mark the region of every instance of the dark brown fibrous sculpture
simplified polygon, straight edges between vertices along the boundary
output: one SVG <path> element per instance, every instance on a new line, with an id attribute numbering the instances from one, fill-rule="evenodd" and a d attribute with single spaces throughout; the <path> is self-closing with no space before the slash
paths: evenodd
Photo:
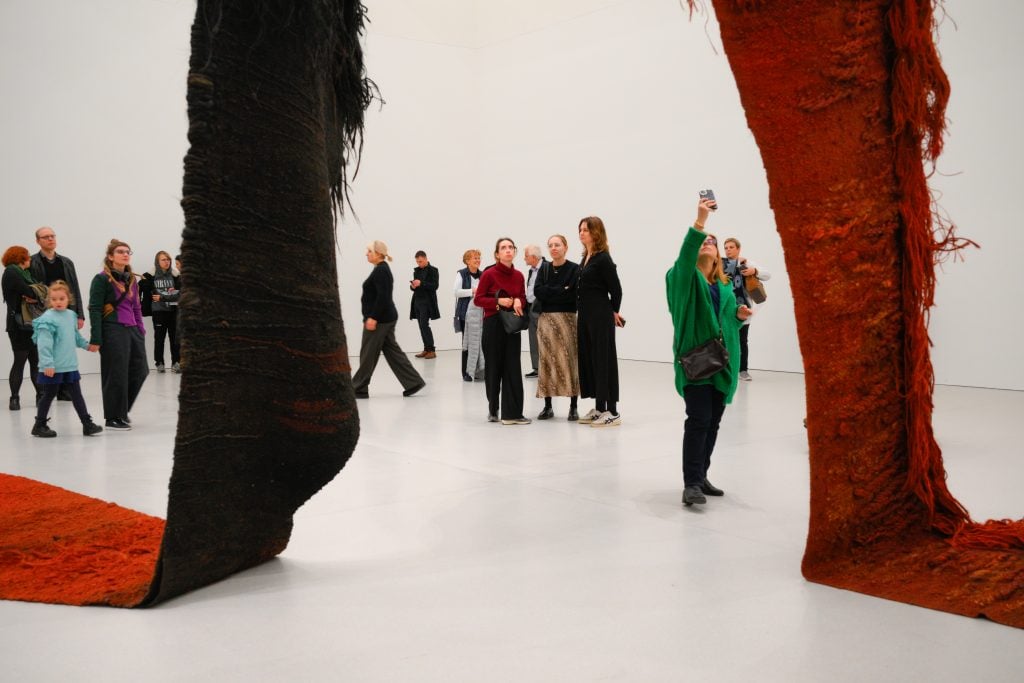
<path id="1" fill-rule="evenodd" d="M 767 172 L 772 206 L 787 258 L 806 377 L 811 476 L 810 526 L 802 571 L 809 580 L 1024 628 L 1024 520 L 975 523 L 946 487 L 946 476 L 931 426 L 933 375 L 928 353 L 927 314 L 933 303 L 936 258 L 965 244 L 934 216 L 924 163 L 933 163 L 941 151 L 949 87 L 934 44 L 935 11 L 932 0 L 790 0 L 786 2 L 714 0 L 722 41 Z"/>
<path id="2" fill-rule="evenodd" d="M 364 111 L 372 98 L 372 85 L 364 76 L 360 39 L 364 7 L 349 0 L 199 0 L 193 30 L 188 90 L 189 144 L 184 177 L 183 296 L 180 304 L 184 363 L 180 395 L 180 410 L 166 526 L 155 578 L 146 603 L 160 601 L 275 557 L 288 544 L 294 511 L 341 471 L 356 444 L 358 427 L 337 284 L 335 218 L 344 206 L 348 163 L 359 153 Z"/>

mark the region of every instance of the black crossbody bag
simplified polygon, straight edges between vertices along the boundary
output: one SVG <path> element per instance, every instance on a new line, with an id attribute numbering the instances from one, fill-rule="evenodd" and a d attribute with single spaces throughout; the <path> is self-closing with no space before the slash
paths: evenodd
<path id="1" fill-rule="evenodd" d="M 721 310 L 718 311 L 719 331 L 718 336 L 707 341 L 678 356 L 677 360 L 682 367 L 686 376 L 689 381 L 697 381 L 709 378 L 729 365 L 729 353 L 725 346 L 722 332 L 721 315 Z"/>

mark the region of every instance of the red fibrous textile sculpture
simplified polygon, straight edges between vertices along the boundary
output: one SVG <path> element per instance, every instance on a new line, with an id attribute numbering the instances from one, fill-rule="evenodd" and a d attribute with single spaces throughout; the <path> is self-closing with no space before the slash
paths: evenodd
<path id="1" fill-rule="evenodd" d="M 974 522 L 948 489 L 940 451 L 931 426 L 933 377 L 926 324 L 934 293 L 936 256 L 965 244 L 935 220 L 924 167 L 940 154 L 949 87 L 934 44 L 934 8 L 931 0 L 866 1 L 794 0 L 785 2 L 715 0 L 725 50 L 766 169 L 772 206 L 787 258 L 806 377 L 811 476 L 810 526 L 802 571 L 809 580 L 888 598 L 1024 627 L 1024 521 Z"/>

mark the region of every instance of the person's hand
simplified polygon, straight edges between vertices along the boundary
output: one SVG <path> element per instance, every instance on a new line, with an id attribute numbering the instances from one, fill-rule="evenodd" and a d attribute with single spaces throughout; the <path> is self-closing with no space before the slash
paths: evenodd
<path id="1" fill-rule="evenodd" d="M 421 281 L 417 279 L 415 279 L 411 281 L 411 285 L 413 288 L 417 288 L 421 285 Z"/>
<path id="2" fill-rule="evenodd" d="M 99 348 L 100 348 L 99 345 L 93 344 L 89 344 L 87 348 L 88 353 L 89 352 L 98 352 Z"/>
<path id="3" fill-rule="evenodd" d="M 78 329 L 81 330 L 84 326 L 85 322 L 84 318 L 79 318 L 78 321 Z"/>
<path id="4" fill-rule="evenodd" d="M 152 296 L 152 301 L 157 302 L 161 301 L 160 300 L 160 295 L 155 293 Z"/>
<path id="5" fill-rule="evenodd" d="M 712 210 L 712 206 L 715 202 L 708 199 L 700 199 L 698 203 L 697 216 L 693 226 L 699 230 L 702 230 Z"/>
<path id="6" fill-rule="evenodd" d="M 625 319 L 617 312 L 613 312 L 614 323 L 616 327 L 625 327 Z"/>
<path id="7" fill-rule="evenodd" d="M 377 328 L 377 321 L 372 318 L 368 318 L 365 322 L 365 329 L 368 331 L 375 331 Z"/>
<path id="8" fill-rule="evenodd" d="M 740 321 L 746 320 L 753 315 L 753 310 L 745 305 L 740 305 L 737 310 L 736 316 Z"/>
<path id="9" fill-rule="evenodd" d="M 740 271 L 743 276 L 747 277 L 756 275 L 757 269 L 752 267 L 748 267 Z"/>
<path id="10" fill-rule="evenodd" d="M 47 377 L 51 377 L 52 378 L 55 374 L 55 368 L 50 367 L 43 370 L 43 374 Z"/>
<path id="11" fill-rule="evenodd" d="M 523 307 L 522 300 L 514 297 L 512 305 L 515 315 L 519 316 L 523 316 Z"/>

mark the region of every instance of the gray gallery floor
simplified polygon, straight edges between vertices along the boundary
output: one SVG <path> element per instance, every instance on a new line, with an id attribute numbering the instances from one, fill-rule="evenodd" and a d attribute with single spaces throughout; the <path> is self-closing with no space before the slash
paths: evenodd
<path id="1" fill-rule="evenodd" d="M 564 422 L 567 400 L 556 401 L 557 419 L 522 427 L 487 424 L 482 384 L 461 382 L 456 352 L 442 352 L 436 361 L 414 360 L 430 384 L 420 395 L 406 399 L 382 362 L 367 402 L 359 402 L 363 433 L 351 462 L 336 480 L 299 511 L 291 544 L 279 559 L 151 610 L 127 610 L 0 602 L 0 681 L 671 681 L 1024 681 L 1024 631 L 806 583 L 798 571 L 807 524 L 808 474 L 802 375 L 754 371 L 726 413 L 712 473 L 727 495 L 696 511 L 680 507 L 682 402 L 673 392 L 670 365 L 622 361 L 622 427 L 599 430 Z M 0 471 L 37 479 L 164 517 L 175 424 L 178 375 L 153 373 L 133 413 L 134 431 L 82 438 L 70 404 L 57 404 L 53 425 L 61 436 L 47 441 L 30 437 L 31 410 L 0 414 Z M 1024 393 L 939 386 L 935 424 L 954 491 L 977 518 L 1024 515 L 1024 451 L 1017 428 L 1024 413 Z M 93 414 L 101 413 L 97 375 L 83 380 Z M 540 400 L 528 399 L 528 415 L 539 412 Z"/>

